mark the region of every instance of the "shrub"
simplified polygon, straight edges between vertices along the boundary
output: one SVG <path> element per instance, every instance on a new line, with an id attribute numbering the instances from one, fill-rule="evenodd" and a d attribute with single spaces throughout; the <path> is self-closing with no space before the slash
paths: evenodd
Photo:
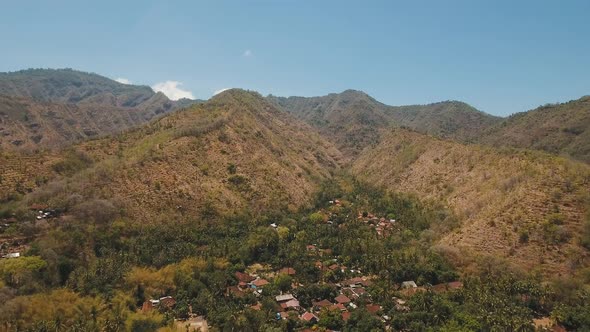
<path id="1" fill-rule="evenodd" d="M 529 232 L 526 230 L 521 230 L 519 234 L 519 242 L 522 243 L 527 243 L 529 240 Z"/>
<path id="2" fill-rule="evenodd" d="M 241 175 L 233 175 L 228 178 L 229 183 L 236 187 L 239 191 L 249 191 L 250 189 L 249 183 L 249 179 Z"/>
<path id="3" fill-rule="evenodd" d="M 590 210 L 586 215 L 586 219 L 583 226 L 583 230 L 581 236 L 581 243 L 586 249 L 590 250 Z"/>
<path id="4" fill-rule="evenodd" d="M 568 241 L 571 237 L 571 233 L 563 226 L 559 225 L 546 221 L 542 226 L 544 239 L 548 242 L 554 244 L 560 244 Z"/>
<path id="5" fill-rule="evenodd" d="M 309 217 L 310 221 L 314 223 L 320 223 L 324 221 L 324 217 L 321 213 L 315 212 L 317 213 L 312 213 Z"/>
<path id="6" fill-rule="evenodd" d="M 230 174 L 236 174 L 237 170 L 237 166 L 233 163 L 228 165 L 227 169 Z"/>
<path id="7" fill-rule="evenodd" d="M 62 175 L 72 175 L 83 169 L 87 168 L 92 162 L 90 158 L 82 152 L 75 151 L 71 151 L 66 154 L 64 159 L 58 162 L 51 167 L 56 172 Z"/>

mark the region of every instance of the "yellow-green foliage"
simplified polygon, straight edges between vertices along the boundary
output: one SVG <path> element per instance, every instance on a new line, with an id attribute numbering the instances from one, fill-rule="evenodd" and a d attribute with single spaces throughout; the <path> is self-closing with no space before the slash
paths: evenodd
<path id="1" fill-rule="evenodd" d="M 0 312 L 0 321 L 9 322 L 17 329 L 29 327 L 36 322 L 43 321 L 52 321 L 59 318 L 64 326 L 72 325 L 77 319 L 83 319 L 92 320 L 94 315 L 104 312 L 105 308 L 104 302 L 98 298 L 82 297 L 72 291 L 64 289 L 60 289 L 47 293 L 43 293 L 27 296 L 20 296 L 8 301 L 2 308 Z"/>
<path id="2" fill-rule="evenodd" d="M 37 256 L 32 256 L 28 257 L 23 257 L 0 260 L 0 275 L 5 282 L 15 286 L 19 285 L 21 280 L 34 273 L 39 271 L 47 266 L 47 264 L 44 260 Z"/>
<path id="3" fill-rule="evenodd" d="M 324 216 L 322 213 L 316 212 L 314 213 L 312 213 L 309 217 L 310 221 L 314 222 L 315 223 L 320 223 L 324 221 Z"/>
<path id="4" fill-rule="evenodd" d="M 187 258 L 176 264 L 170 264 L 160 269 L 140 267 L 135 267 L 126 275 L 125 280 L 130 289 L 134 289 L 138 286 L 143 286 L 147 297 L 157 297 L 162 296 L 170 292 L 175 290 L 175 276 L 180 275 L 192 276 L 195 271 L 202 270 L 207 266 L 205 260 L 194 258 Z M 222 268 L 227 265 L 227 262 L 217 262 L 218 267 Z"/>
<path id="5" fill-rule="evenodd" d="M 146 313 L 140 312 L 132 313 L 129 317 L 126 322 L 126 327 L 127 331 L 154 331 L 156 330 L 165 323 L 165 316 L 155 311 L 151 311 Z"/>

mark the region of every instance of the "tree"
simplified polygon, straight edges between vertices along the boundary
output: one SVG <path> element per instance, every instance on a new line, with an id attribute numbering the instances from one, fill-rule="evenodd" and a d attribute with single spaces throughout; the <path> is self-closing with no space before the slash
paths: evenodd
<path id="1" fill-rule="evenodd" d="M 322 213 L 316 212 L 317 213 L 312 213 L 309 217 L 310 221 L 317 224 L 318 223 L 320 223 L 324 221 L 324 217 Z"/>
<path id="2" fill-rule="evenodd" d="M 292 277 L 286 274 L 279 274 L 274 280 L 275 285 L 279 290 L 284 292 L 290 290 L 291 288 L 292 281 Z"/>
<path id="3" fill-rule="evenodd" d="M 348 332 L 383 331 L 384 328 L 382 322 L 376 317 L 371 314 L 363 308 L 353 311 L 345 326 L 343 331 Z"/>
<path id="4" fill-rule="evenodd" d="M 319 314 L 319 320 L 318 325 L 325 328 L 333 330 L 340 330 L 344 327 L 344 322 L 342 318 L 340 310 L 336 310 L 328 308 L 323 308 Z"/>
<path id="5" fill-rule="evenodd" d="M 47 264 L 40 256 L 28 256 L 26 257 L 22 257 L 0 260 L 0 275 L 8 285 L 16 288 L 21 287 L 24 281 L 31 278 L 33 274 L 38 272 L 45 268 Z"/>

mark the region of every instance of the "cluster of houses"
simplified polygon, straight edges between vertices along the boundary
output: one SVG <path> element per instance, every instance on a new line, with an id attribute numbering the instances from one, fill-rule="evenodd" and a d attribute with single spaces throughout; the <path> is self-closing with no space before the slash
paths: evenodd
<path id="1" fill-rule="evenodd" d="M 20 253 L 25 251 L 29 247 L 22 243 L 22 238 L 17 239 L 17 238 L 12 237 L 10 238 L 4 238 L 0 239 L 0 258 L 16 258 L 20 257 Z M 34 211 L 36 214 L 35 220 L 40 221 L 46 219 L 59 217 L 60 211 L 56 209 L 53 209 L 46 205 L 42 204 L 34 204 L 29 207 L 29 210 Z M 4 218 L 0 220 L 0 233 L 2 233 L 18 222 L 18 220 L 14 215 L 8 218 Z M 30 242 L 30 239 L 25 240 Z"/>
<path id="2" fill-rule="evenodd" d="M 374 228 L 379 237 L 383 237 L 387 236 L 391 234 L 395 231 L 399 231 L 399 227 L 397 227 L 397 221 L 394 219 L 387 219 L 383 217 L 380 218 L 370 213 L 365 216 L 359 212 L 357 219 L 363 222 L 373 228 Z"/>
<path id="3" fill-rule="evenodd" d="M 297 317 L 302 321 L 308 323 L 316 323 L 319 319 L 319 315 L 322 310 L 333 310 L 339 312 L 342 316 L 343 321 L 349 320 L 352 311 L 360 306 L 364 306 L 368 312 L 384 319 L 390 319 L 386 316 L 380 316 L 382 308 L 379 304 L 372 303 L 371 299 L 365 288 L 371 284 L 371 280 L 366 277 L 355 277 L 336 284 L 339 291 L 338 295 L 333 298 L 327 299 L 318 299 L 312 302 L 311 308 L 302 308 L 299 302 L 295 296 L 291 294 L 282 294 L 275 297 L 277 303 L 281 310 L 276 314 L 278 319 L 285 319 Z"/>
<path id="4" fill-rule="evenodd" d="M 336 283 L 329 283 L 339 291 L 334 298 L 313 299 L 311 307 L 303 307 L 295 295 L 291 293 L 280 294 L 275 297 L 277 311 L 276 316 L 277 320 L 292 319 L 298 319 L 305 323 L 313 324 L 319 322 L 321 310 L 330 310 L 339 312 L 344 321 L 350 319 L 352 312 L 361 307 L 386 324 L 391 318 L 384 313 L 381 305 L 373 301 L 368 291 L 368 287 L 372 285 L 374 277 L 363 275 L 359 269 L 350 269 L 340 264 L 334 259 L 332 264 L 326 266 L 319 261 L 316 262 L 316 266 L 323 271 L 340 271 L 350 278 Z M 270 282 L 259 276 L 241 272 L 236 272 L 237 285 L 228 287 L 226 295 L 243 296 L 248 293 L 253 293 L 257 296 L 262 295 L 262 289 Z M 393 298 L 395 311 L 406 312 L 411 311 L 405 300 L 418 292 L 427 291 L 427 288 L 419 286 L 412 280 L 401 283 L 399 291 L 401 298 Z M 431 286 L 431 289 L 436 292 L 444 292 L 460 288 L 464 285 L 458 281 Z M 294 276 L 296 272 L 294 268 L 286 267 L 274 272 L 273 274 L 286 274 Z M 311 244 L 306 247 L 307 251 L 314 254 L 327 254 L 315 245 Z M 261 310 L 261 303 L 257 302 L 251 309 Z M 306 286 L 294 283 L 292 289 Z"/>
<path id="5" fill-rule="evenodd" d="M 253 276 L 249 274 L 239 271 L 234 274 L 238 281 L 238 285 L 233 287 L 229 287 L 228 290 L 234 295 L 240 296 L 248 292 L 252 292 L 256 295 L 259 296 L 262 292 L 263 287 L 270 283 L 269 281 L 263 278 Z"/>

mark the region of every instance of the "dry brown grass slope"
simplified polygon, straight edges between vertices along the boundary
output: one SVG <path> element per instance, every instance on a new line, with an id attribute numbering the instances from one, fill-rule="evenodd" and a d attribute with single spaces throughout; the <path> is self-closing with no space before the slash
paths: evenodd
<path id="1" fill-rule="evenodd" d="M 83 140 L 116 133 L 144 123 L 159 116 L 200 101 L 185 100 L 171 101 L 164 94 L 154 92 L 150 87 L 122 84 L 102 76 L 68 69 L 33 69 L 7 73 L 0 73 L 0 150 L 31 151 L 38 149 L 59 149 Z"/>
<path id="2" fill-rule="evenodd" d="M 590 95 L 582 98 L 565 103 L 543 106 L 531 111 L 516 114 L 483 132 L 478 141 L 482 143 L 498 146 L 509 146 L 542 150 L 552 153 L 569 157 L 590 163 Z"/>
<path id="3" fill-rule="evenodd" d="M 425 105 L 397 106 L 389 106 L 379 102 L 362 91 L 348 90 L 341 93 L 317 97 L 290 97 L 286 98 L 272 96 L 266 97 L 274 103 L 315 127 L 326 137 L 334 142 L 344 154 L 352 160 L 366 147 L 379 141 L 379 130 L 393 126 L 400 127 L 405 126 L 432 135 L 468 141 L 480 134 L 482 130 L 498 122 L 501 119 L 484 113 L 464 103 L 453 101 L 448 101 Z"/>
<path id="4" fill-rule="evenodd" d="M 320 181 L 331 176 L 331 171 L 338 168 L 340 153 L 330 144 L 325 142 L 312 128 L 273 106 L 256 93 L 239 90 L 231 90 L 218 95 L 208 102 L 170 115 L 122 135 L 86 142 L 74 148 L 95 160 L 95 165 L 61 181 L 61 186 L 43 187 L 30 196 L 30 200 L 49 200 L 54 205 L 63 204 L 71 194 L 77 194 L 87 199 L 94 198 L 111 200 L 120 206 L 129 217 L 138 220 L 168 220 L 182 216 L 197 217 L 214 213 L 224 214 L 248 209 L 255 212 L 265 210 L 295 210 L 309 203 Z"/>
<path id="5" fill-rule="evenodd" d="M 0 152 L 0 202 L 10 199 L 13 199 L 19 195 L 25 194 L 44 184 L 55 177 L 56 173 L 52 167 L 62 160 L 59 156 L 46 154 L 28 155 L 17 153 Z"/>
<path id="6" fill-rule="evenodd" d="M 129 128 L 145 123 L 160 114 L 168 112 L 172 106 L 170 102 L 163 100 L 157 100 L 159 95 L 155 95 L 153 105 L 160 103 L 160 108 L 139 109 L 135 108 L 124 108 L 94 104 L 79 105 L 48 102 L 38 102 L 22 97 L 16 97 L 0 96 L 0 150 L 11 151 L 33 151 L 37 149 L 58 149 L 86 139 L 117 133 Z"/>
<path id="7" fill-rule="evenodd" d="M 588 253 L 579 244 L 578 238 L 589 202 L 590 169 L 588 165 L 549 155 L 539 152 L 468 145 L 439 139 L 400 129 L 385 132 L 381 144 L 364 152 L 353 165 L 353 173 L 372 184 L 394 191 L 417 193 L 420 198 L 441 201 L 452 209 L 462 221 L 461 227 L 443 238 L 440 243 L 459 248 L 465 248 L 476 253 L 505 257 L 511 262 L 528 269 L 538 269 L 546 273 L 565 273 L 574 271 L 581 264 L 588 264 Z"/>

